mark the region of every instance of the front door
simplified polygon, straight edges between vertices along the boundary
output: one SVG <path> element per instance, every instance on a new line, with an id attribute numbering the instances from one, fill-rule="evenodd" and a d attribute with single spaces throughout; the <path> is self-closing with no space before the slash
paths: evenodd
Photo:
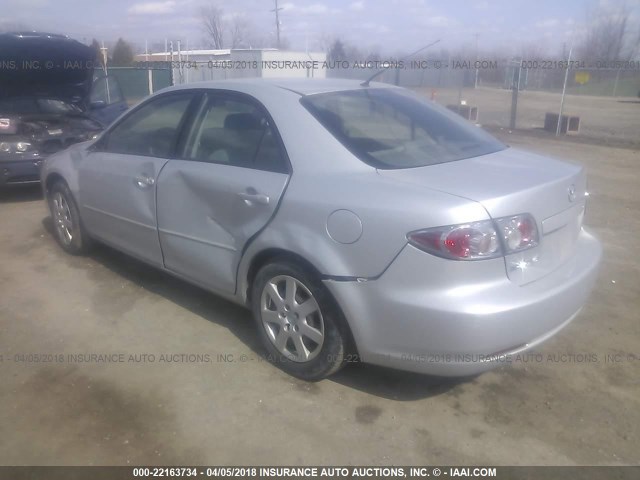
<path id="1" fill-rule="evenodd" d="M 187 109 L 194 94 L 182 93 L 163 95 L 139 107 L 108 131 L 95 148 L 84 158 L 79 166 L 80 207 L 82 219 L 88 231 L 99 239 L 153 264 L 162 265 L 162 255 L 158 239 L 156 215 L 156 184 L 160 172 L 174 151 Z"/>

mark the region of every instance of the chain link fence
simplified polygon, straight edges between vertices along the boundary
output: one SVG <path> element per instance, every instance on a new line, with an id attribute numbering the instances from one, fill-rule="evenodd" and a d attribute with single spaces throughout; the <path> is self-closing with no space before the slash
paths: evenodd
<path id="1" fill-rule="evenodd" d="M 145 69 L 133 67 L 109 67 L 107 71 L 101 70 L 96 70 L 95 75 L 99 78 L 107 74 L 111 77 L 116 78 L 124 97 L 129 105 L 133 105 L 149 95 L 161 89 L 172 85 L 172 73 L 170 69 L 162 68 Z"/>
<path id="2" fill-rule="evenodd" d="M 421 62 L 404 62 L 401 68 L 389 68 L 375 80 L 410 88 L 420 94 L 454 110 L 490 129 L 525 129 L 555 133 L 566 75 L 566 87 L 562 114 L 571 120 L 568 134 L 609 143 L 640 145 L 640 62 L 629 62 L 620 68 L 586 68 L 579 62 L 569 65 L 565 62 L 482 61 L 478 63 L 453 60 Z M 376 68 L 329 69 L 327 76 L 359 79 L 363 80 L 375 73 Z M 517 95 L 512 91 L 517 84 Z"/>

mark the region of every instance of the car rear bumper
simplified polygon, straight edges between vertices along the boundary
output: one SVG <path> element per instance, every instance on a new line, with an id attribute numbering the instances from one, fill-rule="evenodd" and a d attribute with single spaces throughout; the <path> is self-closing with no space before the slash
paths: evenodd
<path id="1" fill-rule="evenodd" d="M 574 255 L 559 268 L 535 282 L 520 286 L 507 279 L 501 259 L 472 262 L 453 262 L 432 256 L 407 245 L 385 272 L 377 280 L 361 281 L 324 281 L 342 308 L 353 332 L 360 356 L 364 362 L 435 375 L 458 376 L 475 374 L 509 362 L 513 355 L 527 351 L 551 337 L 565 326 L 579 313 L 594 285 L 602 253 L 600 242 L 583 229 L 577 240 Z"/>
<path id="2" fill-rule="evenodd" d="M 40 171 L 43 163 L 43 159 L 26 159 L 24 160 L 12 161 L 0 160 L 0 186 L 11 185 L 32 184 L 36 184 L 40 182 Z"/>

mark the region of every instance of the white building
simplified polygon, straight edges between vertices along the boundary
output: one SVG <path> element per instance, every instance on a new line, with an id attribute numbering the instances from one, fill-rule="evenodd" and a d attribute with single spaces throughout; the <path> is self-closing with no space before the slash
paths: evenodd
<path id="1" fill-rule="evenodd" d="M 285 51 L 270 49 L 232 49 L 210 50 L 190 50 L 136 55 L 136 62 L 159 62 L 159 67 L 165 62 L 171 62 L 173 69 L 173 80 L 175 84 L 190 83 L 200 81 L 234 78 L 249 78 L 253 77 L 276 78 L 326 78 L 326 70 L 323 65 L 327 57 L 325 53 L 317 52 L 305 52 Z"/>
<path id="2" fill-rule="evenodd" d="M 198 62 L 205 62 L 212 60 L 229 59 L 231 51 L 230 49 L 202 49 L 198 50 L 176 50 L 172 52 L 162 52 L 143 54 L 139 54 L 135 56 L 135 62 L 153 62 L 184 61 L 188 60 Z"/>
<path id="3" fill-rule="evenodd" d="M 275 49 L 240 49 L 231 51 L 230 60 L 235 65 L 248 68 L 238 70 L 238 76 L 245 77 L 280 78 L 305 78 L 309 77 L 320 78 L 326 78 L 326 70 L 323 65 L 327 58 L 326 53 L 318 52 L 306 52 L 282 51 Z"/>

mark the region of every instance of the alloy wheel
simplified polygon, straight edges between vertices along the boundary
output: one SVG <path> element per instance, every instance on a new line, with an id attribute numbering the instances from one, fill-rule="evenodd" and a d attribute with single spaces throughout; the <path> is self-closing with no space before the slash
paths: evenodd
<path id="1" fill-rule="evenodd" d="M 52 203 L 53 207 L 52 209 L 54 225 L 62 241 L 67 245 L 71 244 L 73 237 L 73 221 L 67 200 L 65 198 L 60 192 L 55 192 L 52 198 Z"/>
<path id="2" fill-rule="evenodd" d="M 301 282 L 295 278 L 287 275 L 281 275 L 273 278 L 265 284 L 261 297 L 260 308 L 261 320 L 269 339 L 280 354 L 295 362 L 307 362 L 315 358 L 321 351 L 325 336 L 323 317 L 318 303 L 308 288 Z"/>

